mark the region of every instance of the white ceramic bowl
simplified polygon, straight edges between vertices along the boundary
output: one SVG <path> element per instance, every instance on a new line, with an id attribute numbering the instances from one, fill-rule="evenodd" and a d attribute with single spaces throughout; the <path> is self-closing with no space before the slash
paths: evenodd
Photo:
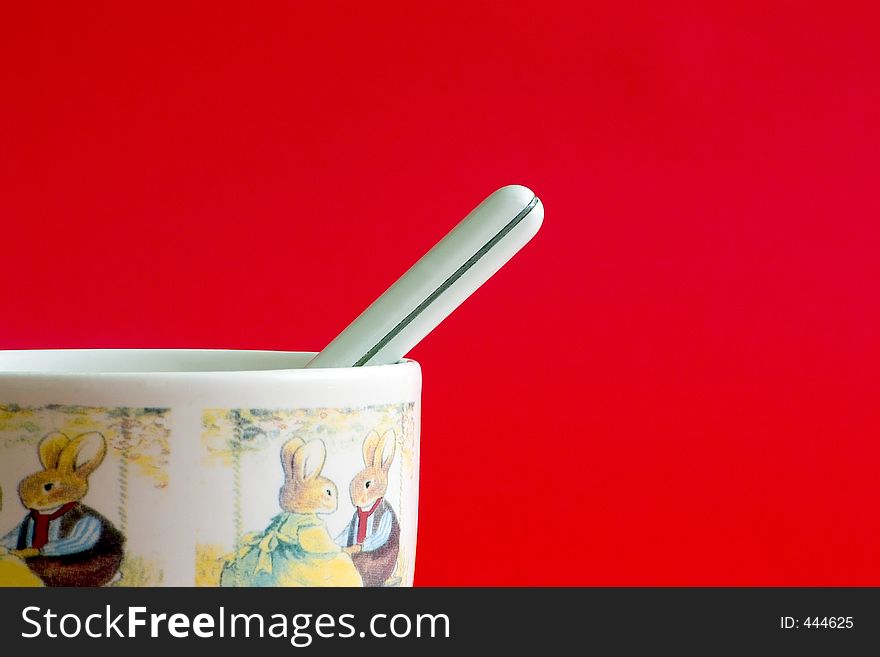
<path id="1" fill-rule="evenodd" d="M 65 350 L 61 351 L 0 351 L 0 487 L 4 494 L 0 516 L 0 585 L 149 586 L 410 586 L 413 579 L 417 524 L 421 373 L 416 362 L 361 368 L 303 369 L 313 354 L 285 352 L 166 350 Z"/>

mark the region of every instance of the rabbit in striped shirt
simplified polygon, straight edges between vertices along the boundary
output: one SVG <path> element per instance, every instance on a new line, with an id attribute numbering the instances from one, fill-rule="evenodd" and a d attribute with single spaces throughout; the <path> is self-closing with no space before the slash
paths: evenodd
<path id="1" fill-rule="evenodd" d="M 122 561 L 125 538 L 106 517 L 81 502 L 88 491 L 88 478 L 102 463 L 106 454 L 106 441 L 100 433 L 90 432 L 71 439 L 60 433 L 49 434 L 39 444 L 39 456 L 44 469 L 23 479 L 19 485 L 19 496 L 24 507 L 30 511 L 23 521 L 0 541 L 13 554 L 25 560 L 29 568 L 48 586 L 102 586 L 110 582 L 117 573 Z"/>

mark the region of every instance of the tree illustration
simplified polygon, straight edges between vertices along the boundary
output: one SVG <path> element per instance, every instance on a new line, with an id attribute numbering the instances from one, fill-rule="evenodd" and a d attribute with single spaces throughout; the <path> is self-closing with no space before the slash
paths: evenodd
<path id="1" fill-rule="evenodd" d="M 34 409 L 22 407 L 16 404 L 0 404 L 0 446 L 6 448 L 16 445 L 31 444 L 41 437 L 39 425 L 35 419 Z"/>
<path id="2" fill-rule="evenodd" d="M 233 409 L 228 411 L 208 413 L 203 418 L 206 446 L 211 457 L 220 459 L 232 465 L 234 498 L 233 521 L 236 547 L 240 546 L 244 535 L 242 501 L 242 459 L 245 454 L 259 450 L 266 445 L 268 441 L 290 428 L 290 424 L 282 411 L 255 409 Z"/>
<path id="3" fill-rule="evenodd" d="M 156 488 L 165 488 L 168 483 L 167 465 L 170 452 L 169 439 L 170 432 L 165 423 L 166 409 L 152 408 L 113 408 L 106 411 L 107 422 L 105 436 L 108 440 L 108 447 L 116 451 L 120 457 L 118 477 L 119 489 L 119 501 L 118 512 L 120 528 L 123 533 L 127 532 L 128 518 L 128 496 L 130 468 L 134 464 L 142 474 L 151 479 Z"/>
<path id="4" fill-rule="evenodd" d="M 399 465 L 401 475 L 399 481 L 398 511 L 402 519 L 409 516 L 407 505 L 409 501 L 406 490 L 415 475 L 414 462 L 414 452 L 416 444 L 417 433 L 415 413 L 415 406 L 412 402 L 400 406 L 400 422 L 397 434 L 397 442 L 399 454 Z M 392 578 L 396 586 L 400 582 L 408 567 L 403 549 L 399 553 L 396 574 Z"/>

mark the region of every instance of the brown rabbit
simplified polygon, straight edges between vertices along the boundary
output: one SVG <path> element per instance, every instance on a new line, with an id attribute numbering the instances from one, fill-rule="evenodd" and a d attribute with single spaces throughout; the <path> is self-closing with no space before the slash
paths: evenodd
<path id="1" fill-rule="evenodd" d="M 395 512 L 385 497 L 388 487 L 388 478 L 396 447 L 396 435 L 392 429 L 380 435 L 375 431 L 371 432 L 363 442 L 364 469 L 354 476 L 350 486 L 351 502 L 357 507 L 351 521 L 337 540 L 351 556 L 366 586 L 382 586 L 393 575 L 399 552 L 400 528 Z"/>
<path id="2" fill-rule="evenodd" d="M 44 469 L 23 479 L 18 488 L 21 504 L 30 511 L 19 527 L 16 554 L 24 559 L 32 571 L 48 586 L 104 586 L 114 578 L 122 562 L 125 539 L 109 520 L 93 509 L 81 503 L 89 489 L 88 478 L 102 463 L 106 454 L 106 440 L 99 432 L 89 432 L 71 439 L 61 433 L 48 434 L 39 444 L 39 457 Z"/>
<path id="3" fill-rule="evenodd" d="M 308 442 L 300 438 L 294 438 L 284 443 L 281 453 L 281 460 L 286 479 L 279 492 L 279 502 L 283 511 L 302 513 L 328 514 L 336 511 L 338 504 L 338 493 L 336 483 L 320 475 L 326 460 L 326 447 L 320 439 Z"/>

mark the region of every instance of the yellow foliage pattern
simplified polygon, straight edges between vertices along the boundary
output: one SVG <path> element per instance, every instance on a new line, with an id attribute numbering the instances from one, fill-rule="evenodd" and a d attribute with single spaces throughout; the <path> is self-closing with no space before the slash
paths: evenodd
<path id="1" fill-rule="evenodd" d="M 109 408 L 51 405 L 37 408 L 22 407 L 8 404 L 0 404 L 0 446 L 11 444 L 36 444 L 48 433 L 58 431 L 72 437 L 87 432 L 96 431 L 102 433 L 113 453 L 120 457 L 124 455 L 129 464 L 137 468 L 145 476 L 151 479 L 157 488 L 165 488 L 168 483 L 166 466 L 170 452 L 170 430 L 167 425 L 169 409 Z"/>

